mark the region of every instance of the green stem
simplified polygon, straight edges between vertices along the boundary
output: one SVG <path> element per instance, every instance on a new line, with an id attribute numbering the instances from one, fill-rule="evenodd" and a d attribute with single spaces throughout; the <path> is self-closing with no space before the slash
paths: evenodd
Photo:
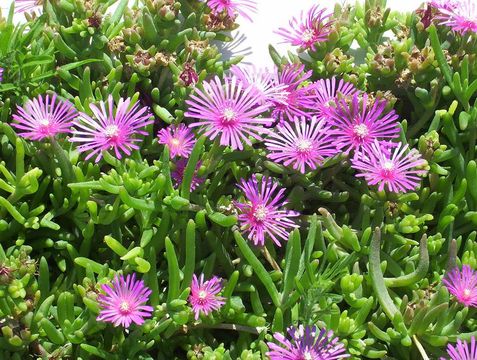
<path id="1" fill-rule="evenodd" d="M 420 353 L 423 359 L 424 360 L 430 360 L 430 359 L 427 354 L 421 343 L 419 341 L 415 334 L 413 337 L 412 337 L 414 341 L 416 346 Z"/>
<path id="2" fill-rule="evenodd" d="M 258 335 L 265 331 L 267 331 L 267 327 L 251 327 L 242 325 L 232 324 L 227 324 L 227 323 L 211 325 L 202 323 L 194 326 L 192 327 L 195 328 L 220 329 L 227 330 L 231 330 L 235 331 L 251 333 L 251 334 Z"/>
<path id="3" fill-rule="evenodd" d="M 67 156 L 66 152 L 63 149 L 59 144 L 54 137 L 51 137 L 50 140 L 55 156 L 57 160 L 62 173 L 62 177 L 66 180 L 67 183 L 75 183 L 73 168 L 71 162 Z"/>

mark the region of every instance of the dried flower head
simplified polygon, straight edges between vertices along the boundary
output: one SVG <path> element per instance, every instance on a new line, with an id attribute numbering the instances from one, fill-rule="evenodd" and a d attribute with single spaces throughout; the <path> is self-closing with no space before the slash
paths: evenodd
<path id="1" fill-rule="evenodd" d="M 287 28 L 281 27 L 276 33 L 284 38 L 286 43 L 287 42 L 294 46 L 298 46 L 303 49 L 316 51 L 316 44 L 327 40 L 333 23 L 330 13 L 326 13 L 326 8 L 320 9 L 320 5 L 317 4 L 305 12 L 306 11 L 301 12 L 300 18 L 293 17 L 289 22 L 289 27 Z"/>
<path id="2" fill-rule="evenodd" d="M 416 168 L 424 166 L 427 163 L 415 149 L 408 151 L 409 146 L 399 143 L 392 149 L 388 148 L 385 144 L 375 141 L 371 146 L 364 151 L 357 154 L 352 160 L 352 167 L 360 172 L 355 176 L 364 178 L 369 185 L 378 185 L 378 190 L 382 191 L 386 186 L 389 192 L 405 192 L 416 189 L 420 183 L 420 175 L 426 174 L 425 170 Z"/>
<path id="3" fill-rule="evenodd" d="M 477 307 L 477 271 L 472 270 L 471 266 L 463 265 L 462 270 L 456 267 L 446 274 L 442 281 L 452 295 L 454 295 L 459 302 L 468 307 Z"/>
<path id="4" fill-rule="evenodd" d="M 144 324 L 144 318 L 151 317 L 153 308 L 144 304 L 148 301 L 151 290 L 145 286 L 143 280 L 136 280 L 136 274 L 125 276 L 116 276 L 112 283 L 108 284 L 103 284 L 101 287 L 105 294 L 98 295 L 98 300 L 101 310 L 97 318 L 98 321 L 110 322 L 115 326 L 121 326 L 128 329 L 132 322 L 138 325 Z"/>
<path id="5" fill-rule="evenodd" d="M 340 342 L 338 338 L 334 337 L 332 331 L 327 331 L 324 329 L 319 330 L 316 326 L 308 327 L 304 327 L 301 324 L 298 328 L 290 327 L 288 333 L 291 340 L 289 340 L 280 333 L 275 333 L 274 337 L 281 346 L 271 342 L 266 343 L 270 350 L 267 354 L 271 360 L 336 360 L 351 357 L 346 352 L 344 345 Z"/>
<path id="6" fill-rule="evenodd" d="M 69 133 L 74 120 L 78 115 L 77 111 L 71 103 L 67 101 L 57 99 L 57 94 L 44 96 L 41 95 L 36 98 L 28 100 L 23 107 L 17 106 L 17 114 L 12 115 L 16 123 L 12 123 L 12 126 L 20 130 L 19 135 L 30 140 L 42 140 L 50 137 L 54 137 L 61 133 Z"/>
<path id="7" fill-rule="evenodd" d="M 292 165 L 295 170 L 305 173 L 306 166 L 314 170 L 328 157 L 331 157 L 337 153 L 336 147 L 334 145 L 336 140 L 330 127 L 326 125 L 325 120 L 319 120 L 315 117 L 308 119 L 304 117 L 300 118 L 296 117 L 293 122 L 293 127 L 289 122 L 280 124 L 276 127 L 276 131 L 271 133 L 266 140 L 265 144 L 269 152 L 268 156 L 271 160 L 283 163 L 286 166 Z"/>
<path id="8" fill-rule="evenodd" d="M 218 295 L 222 289 L 221 281 L 218 277 L 214 276 L 210 280 L 204 281 L 204 274 L 200 274 L 199 280 L 194 273 L 191 286 L 191 292 L 188 300 L 192 307 L 196 320 L 198 320 L 201 313 L 206 316 L 213 311 L 220 309 L 225 303 L 224 298 Z"/>
<path id="9" fill-rule="evenodd" d="M 185 116 L 201 120 L 190 124 L 190 127 L 203 127 L 205 136 L 208 136 L 213 141 L 216 137 L 220 137 L 220 144 L 226 146 L 230 146 L 234 149 L 243 150 L 243 142 L 251 146 L 250 136 L 258 140 L 262 140 L 261 134 L 266 133 L 266 130 L 260 125 L 270 125 L 273 119 L 267 118 L 259 118 L 258 116 L 268 110 L 269 105 L 262 105 L 256 106 L 257 92 L 252 86 L 244 87 L 242 83 L 234 76 L 224 78 L 224 85 L 217 76 L 209 82 L 203 82 L 203 90 L 196 88 L 195 91 L 186 102 L 188 106 L 188 110 L 185 114 Z"/>
<path id="10" fill-rule="evenodd" d="M 244 193 L 246 199 L 245 203 L 235 202 L 235 205 L 241 213 L 238 218 L 242 228 L 248 235 L 248 239 L 258 246 L 264 246 L 266 237 L 270 237 L 277 246 L 281 246 L 280 240 L 288 240 L 289 231 L 298 227 L 290 217 L 297 217 L 299 213 L 282 208 L 286 203 L 284 196 L 285 189 L 279 187 L 277 183 L 265 176 L 259 181 L 255 175 L 247 181 L 243 179 L 238 186 Z"/>
<path id="11" fill-rule="evenodd" d="M 96 163 L 102 158 L 102 152 L 113 149 L 115 156 L 120 160 L 123 153 L 129 156 L 132 150 L 138 150 L 139 146 L 135 144 L 142 141 L 134 136 L 140 135 L 148 135 L 148 131 L 140 130 L 153 123 L 151 116 L 147 107 L 141 107 L 137 102 L 132 106 L 130 98 L 120 100 L 115 108 L 113 98 L 110 94 L 107 104 L 103 101 L 100 102 L 100 107 L 90 103 L 90 108 L 94 115 L 94 118 L 85 113 L 80 113 L 80 115 L 74 123 L 73 137 L 69 141 L 82 144 L 78 148 L 78 152 L 89 152 L 85 159 L 87 160 L 96 155 Z"/>

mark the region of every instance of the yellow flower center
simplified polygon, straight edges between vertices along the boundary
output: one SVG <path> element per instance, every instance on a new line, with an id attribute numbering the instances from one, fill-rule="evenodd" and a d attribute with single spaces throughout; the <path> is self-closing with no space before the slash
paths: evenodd
<path id="1" fill-rule="evenodd" d="M 304 42 L 308 42 L 312 40 L 313 40 L 314 36 L 315 35 L 313 30 L 309 29 L 306 29 L 302 35 L 302 41 Z"/>
<path id="2" fill-rule="evenodd" d="M 121 302 L 120 306 L 120 310 L 123 312 L 128 312 L 130 310 L 130 306 L 128 302 L 124 301 L 122 302 Z"/>
<path id="3" fill-rule="evenodd" d="M 117 125 L 110 125 L 105 128 L 105 133 L 106 137 L 110 138 L 117 137 L 119 132 L 119 129 Z"/>
<path id="4" fill-rule="evenodd" d="M 262 221 L 266 219 L 268 212 L 268 211 L 265 206 L 261 205 L 259 205 L 255 210 L 253 216 L 254 214 L 255 219 L 259 221 Z"/>
<path id="5" fill-rule="evenodd" d="M 354 130 L 355 135 L 361 138 L 362 138 L 366 137 L 369 133 L 368 127 L 364 124 L 358 124 L 360 125 L 355 125 L 353 130 Z"/>
<path id="6" fill-rule="evenodd" d="M 223 121 L 228 122 L 234 121 L 236 117 L 236 114 L 234 110 L 230 108 L 226 108 L 223 112 Z"/>
<path id="7" fill-rule="evenodd" d="M 44 127 L 48 127 L 50 124 L 50 123 L 49 119 L 44 118 L 45 119 L 41 119 L 39 122 L 40 125 Z"/>
<path id="8" fill-rule="evenodd" d="M 201 290 L 198 294 L 199 299 L 205 299 L 207 296 L 207 292 L 203 290 Z"/>
<path id="9" fill-rule="evenodd" d="M 179 139 L 175 138 L 174 137 L 171 141 L 171 144 L 174 146 L 178 146 L 180 143 Z"/>
<path id="10" fill-rule="evenodd" d="M 312 148 L 312 143 L 310 140 L 304 139 L 300 139 L 299 141 L 298 139 L 296 146 L 299 152 L 307 152 L 311 150 Z"/>
<path id="11" fill-rule="evenodd" d="M 385 161 L 383 165 L 383 169 L 389 171 L 393 170 L 394 169 L 394 165 L 393 162 L 388 160 L 389 161 Z"/>
<path id="12" fill-rule="evenodd" d="M 465 290 L 464 288 L 463 294 L 465 298 L 466 298 L 470 297 L 471 293 L 471 290 L 466 288 Z"/>
<path id="13" fill-rule="evenodd" d="M 305 351 L 304 358 L 306 360 L 313 360 L 313 358 L 310 352 L 308 350 L 306 353 Z"/>

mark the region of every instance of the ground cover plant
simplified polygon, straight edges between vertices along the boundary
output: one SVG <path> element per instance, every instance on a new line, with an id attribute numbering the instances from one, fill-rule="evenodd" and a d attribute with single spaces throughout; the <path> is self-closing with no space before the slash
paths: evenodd
<path id="1" fill-rule="evenodd" d="M 269 50 L 276 67 L 266 70 L 241 64 L 241 57 L 224 57 L 240 21 L 252 21 L 257 4 L 252 0 L 137 0 L 131 5 L 127 0 L 16 0 L 9 13 L 0 16 L 0 359 L 324 359 L 477 359 L 477 231 L 477 101 L 477 4 L 472 0 L 429 1 L 408 14 L 389 11 L 384 0 L 337 5 L 333 12 L 317 5 L 298 14 L 276 32 L 296 50 L 281 55 L 271 43 Z M 14 12 L 25 14 L 25 21 L 13 23 Z"/>

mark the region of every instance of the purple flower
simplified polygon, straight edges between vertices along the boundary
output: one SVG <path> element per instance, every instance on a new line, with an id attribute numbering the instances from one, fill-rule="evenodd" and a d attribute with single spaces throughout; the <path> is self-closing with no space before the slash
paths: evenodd
<path id="1" fill-rule="evenodd" d="M 472 336 L 470 343 L 457 339 L 457 343 L 455 347 L 450 344 L 447 345 L 447 352 L 450 357 L 450 360 L 473 360 L 477 359 L 477 342 L 475 336 Z M 441 360 L 448 360 L 443 357 L 441 357 Z"/>
<path id="2" fill-rule="evenodd" d="M 257 10 L 257 8 L 255 0 L 205 0 L 207 4 L 211 9 L 214 14 L 219 14 L 225 12 L 230 18 L 234 19 L 237 15 L 237 14 L 242 16 L 248 20 L 253 21 L 249 14 L 250 13 L 255 13 Z"/>
<path id="3" fill-rule="evenodd" d="M 218 295 L 222 289 L 221 280 L 215 276 L 209 280 L 204 281 L 204 274 L 201 274 L 199 280 L 195 274 L 194 274 L 192 279 L 191 290 L 188 300 L 192 307 L 196 321 L 201 313 L 206 316 L 213 311 L 221 308 L 221 306 L 225 304 L 225 298 L 218 296 Z"/>
<path id="4" fill-rule="evenodd" d="M 337 153 L 334 144 L 336 140 L 331 129 L 326 125 L 324 120 L 318 121 L 315 116 L 311 119 L 295 117 L 293 127 L 289 122 L 277 125 L 276 132 L 270 134 L 266 140 L 265 144 L 269 152 L 268 157 L 272 160 L 283 163 L 286 167 L 292 164 L 294 169 L 304 173 L 307 166 L 314 170 L 321 165 L 326 157 L 331 157 Z"/>
<path id="5" fill-rule="evenodd" d="M 447 3 L 434 1 L 432 5 L 440 11 L 437 17 L 440 21 L 440 24 L 448 26 L 454 31 L 463 34 L 468 32 L 475 33 L 477 32 L 477 2 L 474 0 L 460 0 L 453 3 L 452 1 Z"/>
<path id="6" fill-rule="evenodd" d="M 265 176 L 259 182 L 254 174 L 248 181 L 242 180 L 238 187 L 245 193 L 246 203 L 235 202 L 235 206 L 239 209 L 241 213 L 238 218 L 241 225 L 241 229 L 248 233 L 248 239 L 258 246 L 264 246 L 266 236 L 269 236 L 278 246 L 282 246 L 279 239 L 288 240 L 289 230 L 300 227 L 288 218 L 299 216 L 297 212 L 281 209 L 286 203 L 284 196 L 285 189 L 279 188 L 277 183 Z"/>
<path id="7" fill-rule="evenodd" d="M 430 6 L 438 10 L 444 9 L 449 10 L 450 10 L 454 9 L 457 5 L 457 0 L 429 0 L 428 3 Z"/>
<path id="8" fill-rule="evenodd" d="M 179 159 L 175 164 L 175 169 L 171 172 L 171 176 L 177 186 L 180 186 L 183 180 L 184 172 L 188 162 L 188 159 Z M 197 173 L 201 165 L 201 164 L 200 160 L 197 164 L 195 172 L 194 172 L 191 184 L 190 190 L 193 191 L 202 183 L 205 182 L 203 178 L 197 176 Z"/>
<path id="9" fill-rule="evenodd" d="M 275 78 L 275 74 L 266 69 L 259 69 L 253 65 L 245 66 L 241 66 L 233 65 L 230 70 L 232 74 L 236 76 L 241 81 L 245 87 L 253 87 L 256 91 L 259 104 L 264 104 L 270 101 L 284 101 L 289 94 L 284 90 L 288 87 L 283 84 L 276 84 Z"/>
<path id="10" fill-rule="evenodd" d="M 194 135 L 191 131 L 187 126 L 183 124 L 177 125 L 172 125 L 167 128 L 161 129 L 158 134 L 159 139 L 159 143 L 166 145 L 169 149 L 171 158 L 176 156 L 183 157 L 187 157 L 192 151 L 193 147 L 195 143 L 195 139 Z"/>
<path id="11" fill-rule="evenodd" d="M 334 337 L 332 331 L 327 331 L 324 329 L 319 330 L 316 326 L 308 327 L 304 327 L 301 324 L 298 329 L 291 327 L 287 330 L 291 341 L 279 333 L 274 333 L 274 338 L 279 342 L 281 346 L 271 342 L 266 343 L 270 350 L 267 354 L 271 360 L 306 360 L 310 359 L 323 360 L 336 360 L 351 357 L 346 352 L 344 344 L 340 343 L 338 338 Z"/>
<path id="12" fill-rule="evenodd" d="M 470 307 L 477 307 L 477 271 L 472 270 L 470 266 L 464 264 L 461 271 L 457 267 L 448 272 L 442 281 L 449 291 L 449 292 L 455 296 L 457 300 L 465 306 Z"/>
<path id="13" fill-rule="evenodd" d="M 319 118 L 330 118 L 331 114 L 334 110 L 334 106 L 337 102 L 339 98 L 351 96 L 358 92 L 358 91 L 352 83 L 345 82 L 341 79 L 338 83 L 335 77 L 326 79 L 322 79 L 315 82 L 314 95 L 316 113 Z"/>
<path id="14" fill-rule="evenodd" d="M 36 98 L 28 100 L 23 107 L 17 106 L 17 114 L 13 114 L 13 119 L 18 123 L 12 123 L 12 126 L 20 130 L 19 135 L 30 140 L 42 140 L 46 138 L 53 137 L 61 133 L 69 133 L 74 120 L 78 115 L 77 111 L 70 102 L 57 99 L 57 94 L 47 95 L 44 97 L 41 95 Z"/>
<path id="15" fill-rule="evenodd" d="M 79 152 L 90 152 L 85 159 L 87 160 L 96 155 L 96 163 L 102 158 L 102 152 L 113 148 L 116 158 L 121 159 L 123 153 L 129 156 L 132 150 L 138 150 L 139 146 L 135 144 L 143 140 L 134 137 L 137 135 L 148 135 L 148 132 L 140 130 L 148 125 L 153 123 L 153 121 L 147 107 L 142 107 L 137 103 L 131 106 L 131 98 L 120 99 L 115 110 L 113 98 L 110 94 L 108 100 L 107 109 L 104 101 L 100 101 L 100 108 L 93 104 L 90 104 L 90 108 L 94 115 L 94 119 L 85 113 L 80 113 L 79 117 L 74 123 L 75 127 L 73 131 L 73 136 L 69 141 L 83 144 L 77 147 Z"/>
<path id="16" fill-rule="evenodd" d="M 306 12 L 302 11 L 300 18 L 293 17 L 289 22 L 289 28 L 280 28 L 276 33 L 284 38 L 286 43 L 287 42 L 294 46 L 298 46 L 303 49 L 316 51 L 316 44 L 327 40 L 330 32 L 333 21 L 330 19 L 332 14 L 326 14 L 326 9 L 320 9 L 320 5 L 315 5 Z"/>
<path id="17" fill-rule="evenodd" d="M 336 110 L 330 113 L 330 119 L 337 131 L 337 147 L 343 151 L 348 152 L 353 149 L 359 151 L 368 148 L 376 140 L 397 138 L 399 132 L 398 121 L 398 116 L 393 109 L 385 114 L 385 108 L 388 103 L 384 100 L 375 100 L 372 105 L 368 105 L 368 96 L 365 92 L 361 95 L 356 93 L 353 96 L 350 105 L 347 98 L 338 99 Z"/>
<path id="18" fill-rule="evenodd" d="M 38 7 L 43 5 L 44 1 L 45 0 L 15 0 L 15 12 L 18 13 L 33 10 Z"/>
<path id="19" fill-rule="evenodd" d="M 281 72 L 276 74 L 276 86 L 285 86 L 284 93 L 284 97 L 277 100 L 273 101 L 273 107 L 274 109 L 272 113 L 273 118 L 282 122 L 286 119 L 293 121 L 295 116 L 312 116 L 304 110 L 313 108 L 314 104 L 313 84 L 305 84 L 303 83 L 311 77 L 312 71 L 309 71 L 303 74 L 304 69 L 304 65 L 300 64 L 290 64 L 285 66 Z"/>
<path id="20" fill-rule="evenodd" d="M 364 178 L 369 185 L 378 185 L 378 190 L 381 191 L 386 187 L 390 192 L 404 192 L 416 189 L 420 183 L 420 179 L 418 175 L 422 175 L 426 174 L 426 170 L 414 169 L 427 163 L 415 149 L 407 151 L 409 147 L 400 143 L 393 149 L 384 149 L 382 144 L 376 141 L 372 145 L 363 152 L 358 154 L 351 160 L 353 168 L 360 171 L 356 176 Z"/>
<path id="21" fill-rule="evenodd" d="M 258 140 L 262 140 L 261 134 L 266 133 L 266 130 L 260 125 L 269 125 L 274 121 L 269 118 L 258 118 L 259 115 L 268 110 L 269 105 L 262 105 L 256 106 L 257 92 L 252 86 L 244 87 L 241 81 L 239 81 L 235 75 L 231 77 L 226 77 L 223 86 L 218 76 L 209 82 L 203 82 L 204 91 L 196 88 L 196 94 L 191 94 L 191 99 L 186 101 L 189 107 L 185 115 L 192 118 L 201 119 L 191 124 L 190 127 L 195 127 L 200 126 L 204 128 L 205 134 L 212 140 L 220 136 L 220 144 L 226 146 L 230 146 L 234 149 L 242 150 L 243 146 L 242 141 L 251 146 L 251 142 L 248 138 L 249 135 Z"/>
<path id="22" fill-rule="evenodd" d="M 131 275 L 127 275 L 125 279 L 123 275 L 116 276 L 112 284 L 103 284 L 101 287 L 106 294 L 100 294 L 98 297 L 99 306 L 102 308 L 96 320 L 100 321 L 111 322 L 115 327 L 120 325 L 125 328 L 129 328 L 130 324 L 134 322 L 135 324 L 140 325 L 144 323 L 144 318 L 151 317 L 153 309 L 151 306 L 144 305 L 148 301 L 151 290 L 145 286 L 143 280 L 136 280 L 136 274 Z"/>
<path id="23" fill-rule="evenodd" d="M 3 77 L 4 69 L 0 67 L 0 83 L 3 82 Z"/>

